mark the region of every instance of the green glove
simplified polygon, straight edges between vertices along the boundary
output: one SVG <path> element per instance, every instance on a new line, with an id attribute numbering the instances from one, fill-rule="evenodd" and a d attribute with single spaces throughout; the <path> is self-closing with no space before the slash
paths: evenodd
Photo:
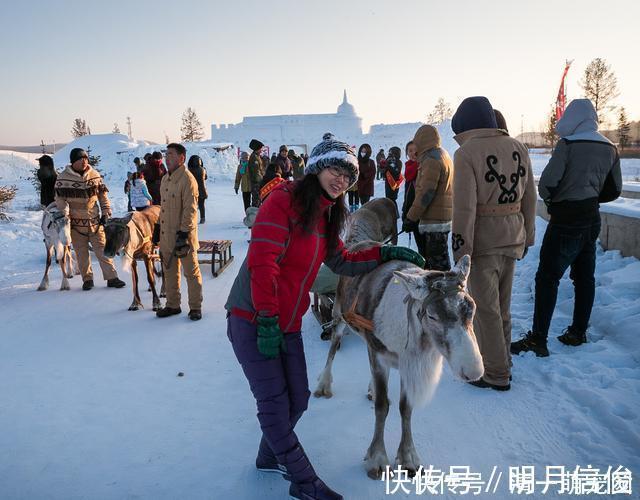
<path id="1" fill-rule="evenodd" d="M 380 247 L 381 258 L 383 263 L 393 260 L 400 260 L 410 262 L 422 268 L 424 268 L 426 261 L 420 254 L 406 247 L 389 245 Z"/>
<path id="2" fill-rule="evenodd" d="M 269 359 L 273 359 L 278 357 L 281 350 L 286 352 L 286 347 L 283 333 L 279 326 L 279 318 L 277 315 L 268 317 L 262 316 L 257 316 L 258 332 L 258 338 L 257 342 L 259 352 Z"/>

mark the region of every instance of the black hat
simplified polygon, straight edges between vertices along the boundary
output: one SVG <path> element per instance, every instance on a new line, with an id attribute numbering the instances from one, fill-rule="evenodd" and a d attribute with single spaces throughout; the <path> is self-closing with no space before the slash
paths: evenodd
<path id="1" fill-rule="evenodd" d="M 288 147 L 285 145 L 281 145 L 279 148 L 279 152 L 288 151 Z"/>
<path id="2" fill-rule="evenodd" d="M 264 144 L 260 141 L 256 139 L 252 139 L 250 142 L 249 146 L 252 151 L 256 151 L 264 147 Z"/>
<path id="3" fill-rule="evenodd" d="M 88 155 L 86 151 L 84 149 L 80 148 L 73 148 L 70 153 L 70 163 L 72 164 L 79 160 L 83 158 L 87 158 L 88 160 Z"/>
<path id="4" fill-rule="evenodd" d="M 52 157 L 48 155 L 44 155 L 37 159 L 37 162 L 38 160 L 40 166 L 49 166 L 53 167 L 54 163 Z"/>

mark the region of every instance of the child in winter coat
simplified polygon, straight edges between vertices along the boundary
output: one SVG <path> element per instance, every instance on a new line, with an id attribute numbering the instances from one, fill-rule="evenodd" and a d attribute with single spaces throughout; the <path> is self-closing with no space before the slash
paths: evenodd
<path id="1" fill-rule="evenodd" d="M 397 205 L 398 191 L 404 180 L 402 172 L 401 149 L 395 146 L 389 149 L 389 154 L 383 167 L 385 180 L 385 196 L 393 201 Z"/>
<path id="2" fill-rule="evenodd" d="M 245 213 L 249 206 L 251 206 L 251 184 L 248 167 L 249 159 L 249 154 L 243 151 L 240 156 L 240 160 L 237 168 L 234 188 L 236 195 L 241 189 Z"/>
<path id="3" fill-rule="evenodd" d="M 148 190 L 146 182 L 142 173 L 132 173 L 129 196 L 131 205 L 135 210 L 139 211 L 143 210 L 152 204 L 152 197 Z"/>

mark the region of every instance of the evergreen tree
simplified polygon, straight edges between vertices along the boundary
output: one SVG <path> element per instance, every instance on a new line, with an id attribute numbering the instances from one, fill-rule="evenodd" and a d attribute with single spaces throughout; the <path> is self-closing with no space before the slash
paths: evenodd
<path id="1" fill-rule="evenodd" d="M 74 138 L 78 138 L 89 134 L 90 132 L 86 124 L 86 121 L 80 118 L 76 118 L 73 123 L 72 130 L 71 128 L 71 133 Z"/>
<path id="2" fill-rule="evenodd" d="M 591 100 L 599 117 L 599 122 L 602 123 L 605 119 L 605 115 L 607 111 L 614 108 L 608 104 L 619 95 L 617 87 L 617 78 L 606 61 L 600 58 L 596 58 L 590 62 L 585 69 L 583 77 L 580 84 L 585 93 L 585 97 Z"/>
<path id="3" fill-rule="evenodd" d="M 557 121 L 555 111 L 555 107 L 553 107 L 550 112 L 549 117 L 547 123 L 546 129 L 543 133 L 543 136 L 547 144 L 550 148 L 554 147 L 559 138 L 556 132 L 555 128 Z"/>
<path id="4" fill-rule="evenodd" d="M 88 157 L 88 161 L 89 163 L 92 167 L 100 172 L 97 168 L 98 164 L 100 163 L 101 157 L 100 155 L 92 155 L 91 152 L 91 148 L 89 145 L 86 150 Z"/>
<path id="5" fill-rule="evenodd" d="M 194 109 L 188 107 L 182 116 L 181 136 L 181 140 L 187 142 L 195 142 L 203 139 L 204 135 L 201 123 L 198 118 Z"/>
<path id="6" fill-rule="evenodd" d="M 630 136 L 631 127 L 624 107 L 621 107 L 618 119 L 618 141 L 621 151 L 630 144 L 631 140 L 631 134 Z"/>
<path id="7" fill-rule="evenodd" d="M 7 205 L 12 201 L 16 194 L 17 190 L 16 186 L 0 186 L 0 220 L 4 220 L 6 221 L 10 220 L 10 216 L 6 215 Z"/>

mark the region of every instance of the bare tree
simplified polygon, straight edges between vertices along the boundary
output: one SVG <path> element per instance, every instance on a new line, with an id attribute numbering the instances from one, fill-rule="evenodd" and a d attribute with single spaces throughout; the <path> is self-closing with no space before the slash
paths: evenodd
<path id="1" fill-rule="evenodd" d="M 604 122 L 606 112 L 614 108 L 608 104 L 619 95 L 617 87 L 617 78 L 606 61 L 600 58 L 596 58 L 590 62 L 585 69 L 583 77 L 580 82 L 580 86 L 584 89 L 585 97 L 592 101 L 598 114 L 600 123 Z"/>
<path id="2" fill-rule="evenodd" d="M 202 140 L 204 136 L 202 126 L 194 109 L 188 107 L 182 116 L 181 136 L 181 140 L 187 142 L 193 142 Z"/>
<path id="3" fill-rule="evenodd" d="M 117 123 L 117 121 L 114 125 L 112 132 L 114 134 L 120 134 L 121 132 Z"/>
<path id="4" fill-rule="evenodd" d="M 452 109 L 449 103 L 444 100 L 444 98 L 440 97 L 437 102 L 432 112 L 428 115 L 427 119 L 427 123 L 431 125 L 438 125 L 451 118 L 453 113 Z"/>
<path id="5" fill-rule="evenodd" d="M 89 134 L 91 132 L 87 126 L 86 121 L 80 118 L 75 118 L 73 124 L 71 131 L 73 137 L 78 138 Z"/>
<path id="6" fill-rule="evenodd" d="M 630 136 L 631 127 L 624 107 L 621 107 L 618 119 L 618 142 L 621 150 L 625 150 L 623 149 L 630 144 L 631 140 L 631 134 Z"/>

